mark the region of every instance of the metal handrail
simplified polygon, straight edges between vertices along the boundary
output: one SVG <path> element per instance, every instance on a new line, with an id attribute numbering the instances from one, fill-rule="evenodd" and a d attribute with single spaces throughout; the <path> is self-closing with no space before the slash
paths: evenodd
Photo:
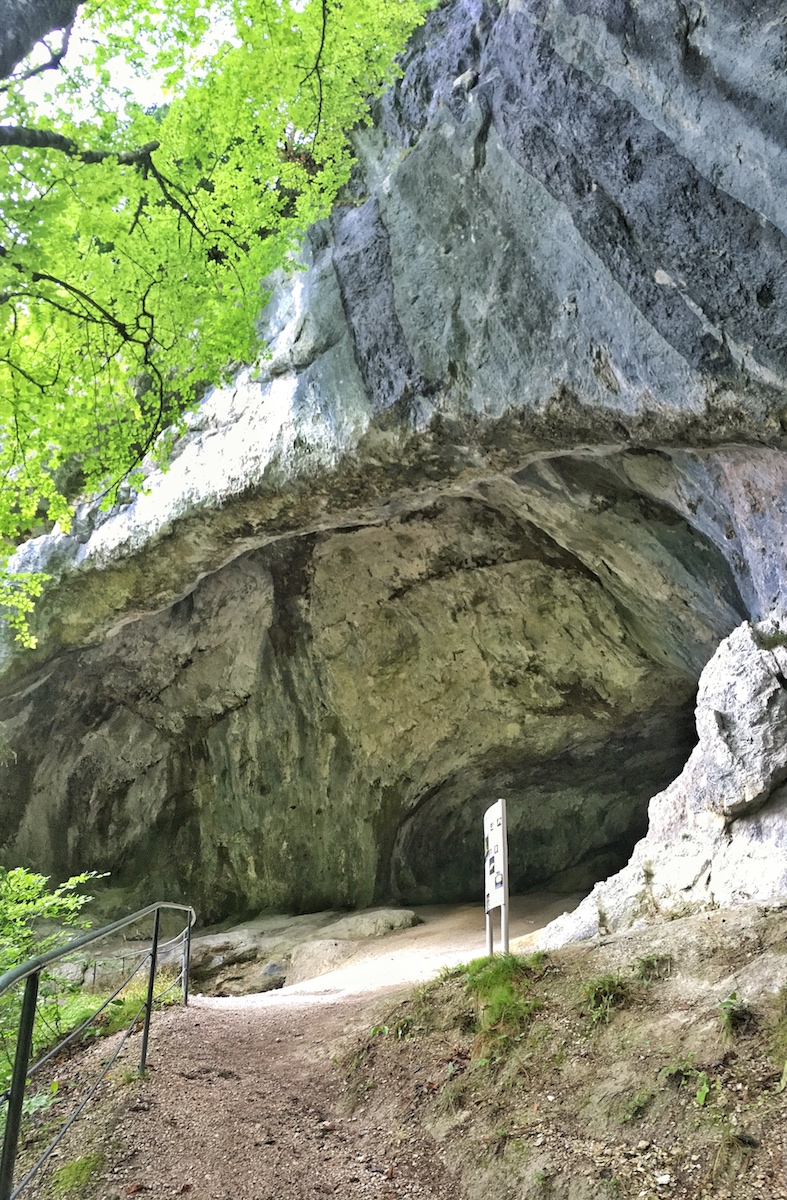
<path id="1" fill-rule="evenodd" d="M 71 940 L 60 947 L 33 958 L 0 976 L 0 995 L 12 985 L 62 957 L 124 928 L 145 916 L 163 909 L 170 909 L 187 912 L 191 915 L 189 929 L 196 921 L 196 912 L 191 906 L 170 902 L 154 902 L 146 907 L 97 930 L 92 930 Z"/>
<path id="2" fill-rule="evenodd" d="M 182 941 L 183 947 L 181 971 L 178 982 L 182 983 L 184 1005 L 188 1005 L 191 931 L 197 917 L 192 907 L 171 902 L 156 902 L 124 918 L 72 939 L 62 946 L 30 959 L 0 976 L 0 997 L 16 984 L 26 981 L 10 1088 L 0 1099 L 8 1104 L 0 1160 L 0 1200 L 15 1200 L 47 1159 L 93 1095 L 144 1011 L 139 1074 L 145 1072 L 150 1023 L 154 1002 L 161 997 L 155 995 L 155 979 L 159 950 Z M 146 999 L 141 1005 L 109 1063 L 55 1138 L 17 1186 L 13 1188 L 13 1182 L 25 1089 L 30 1076 L 88 1026 L 145 964 L 148 959 L 150 964 Z M 39 980 L 43 969 L 55 961 L 123 929 L 152 913 L 154 917 L 150 948 L 141 962 L 110 998 L 106 1001 L 76 1030 L 72 1030 L 31 1068 L 29 1064 L 32 1047 Z M 159 946 L 160 916 L 163 909 L 177 910 L 189 915 L 182 933 Z"/>

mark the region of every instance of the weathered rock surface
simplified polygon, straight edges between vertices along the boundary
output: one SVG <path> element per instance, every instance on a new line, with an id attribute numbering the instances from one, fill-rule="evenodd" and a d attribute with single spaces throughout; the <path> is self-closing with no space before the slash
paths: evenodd
<path id="1" fill-rule="evenodd" d="M 129 895 L 189 897 L 206 919 L 268 907 L 298 910 L 470 897 L 478 893 L 478 819 L 490 799 L 508 796 L 514 887 L 525 888 L 554 877 L 575 888 L 620 866 L 646 827 L 648 800 L 679 774 L 695 738 L 690 712 L 699 675 L 720 642 L 745 620 L 785 611 L 787 152 L 781 11 L 724 0 L 713 11 L 668 0 L 513 0 L 505 6 L 457 0 L 434 12 L 404 58 L 404 75 L 357 138 L 360 165 L 343 203 L 307 239 L 305 271 L 279 281 L 260 325 L 272 356 L 203 402 L 165 475 L 150 471 L 149 490 L 107 515 L 86 504 L 69 535 L 54 533 L 20 549 L 18 564 L 53 576 L 36 619 L 39 649 L 22 654 L 6 644 L 0 710 L 18 759 L 1 773 L 0 856 L 62 874 L 87 865 L 108 870 Z M 781 727 L 772 700 L 747 758 L 736 722 L 698 731 L 733 822 L 771 821 Z M 760 682 L 763 704 L 771 694 L 766 662 Z"/>
<path id="2" fill-rule="evenodd" d="M 400 908 L 371 909 L 346 916 L 330 911 L 299 916 L 265 913 L 237 925 L 192 936 L 190 948 L 191 989 L 212 994 L 239 995 L 264 992 L 319 975 L 352 957 L 363 944 L 394 931 L 409 928 L 421 921 L 412 910 Z M 99 992 L 116 988 L 149 953 L 150 940 L 143 935 L 138 939 L 96 944 L 97 952 L 82 952 L 58 964 L 57 973 L 63 978 Z M 168 948 L 165 937 L 158 954 L 159 968 L 181 970 L 182 943 Z"/>
<path id="3" fill-rule="evenodd" d="M 787 892 L 787 788 L 781 786 L 787 776 L 787 636 L 777 628 L 759 629 L 745 623 L 724 641 L 700 678 L 696 717 L 699 740 L 679 778 L 650 802 L 648 833 L 636 847 L 629 863 L 620 873 L 598 883 L 576 911 L 557 919 L 537 939 L 545 947 L 622 929 L 657 914 L 673 916 L 708 907 L 783 902 Z"/>

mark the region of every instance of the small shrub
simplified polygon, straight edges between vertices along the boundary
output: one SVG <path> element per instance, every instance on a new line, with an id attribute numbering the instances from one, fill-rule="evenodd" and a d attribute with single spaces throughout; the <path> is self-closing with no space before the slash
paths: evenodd
<path id="1" fill-rule="evenodd" d="M 582 994 L 591 1022 L 595 1025 L 608 1022 L 613 1009 L 625 1006 L 630 1000 L 632 992 L 631 984 L 618 974 L 604 974 L 582 983 Z"/>
<path id="2" fill-rule="evenodd" d="M 732 1040 L 747 1026 L 751 1023 L 753 1016 L 751 1009 L 741 1000 L 736 992 L 732 992 L 729 996 L 719 1002 L 720 1017 L 723 1034 L 728 1040 Z"/>
<path id="3" fill-rule="evenodd" d="M 671 1083 L 681 1087 L 689 1085 L 693 1087 L 695 1103 L 700 1107 L 704 1107 L 712 1088 L 719 1089 L 720 1085 L 718 1080 L 712 1080 L 706 1073 L 695 1067 L 693 1054 L 685 1058 L 678 1058 L 661 1068 L 659 1072 L 659 1080 L 664 1083 Z"/>
<path id="4" fill-rule="evenodd" d="M 639 1090 L 626 1102 L 620 1119 L 621 1123 L 626 1123 L 640 1118 L 651 1101 L 654 1096 L 654 1092 L 644 1089 Z"/>
<path id="5" fill-rule="evenodd" d="M 687 1057 L 676 1058 L 661 1068 L 658 1074 L 658 1079 L 665 1083 L 671 1083 L 677 1086 L 681 1086 L 690 1078 L 695 1078 L 698 1073 L 694 1065 L 694 1055 L 692 1053 Z"/>
<path id="6" fill-rule="evenodd" d="M 672 955 L 665 953 L 652 953 L 639 958 L 635 964 L 634 971 L 635 977 L 646 987 L 652 982 L 666 980 L 671 973 L 674 962 Z"/>

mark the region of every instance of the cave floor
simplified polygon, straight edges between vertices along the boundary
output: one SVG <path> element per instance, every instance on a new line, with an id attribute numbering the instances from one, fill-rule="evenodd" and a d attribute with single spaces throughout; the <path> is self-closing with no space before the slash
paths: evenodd
<path id="1" fill-rule="evenodd" d="M 236 1006 L 250 1008 L 290 1006 L 328 1002 L 345 997 L 378 995 L 386 989 L 395 990 L 409 984 L 418 984 L 431 978 L 440 970 L 485 954 L 485 928 L 483 906 L 480 902 L 461 905 L 432 905 L 411 907 L 419 922 L 415 926 L 358 942 L 358 950 L 335 969 L 275 991 L 233 998 Z M 538 930 L 563 913 L 575 909 L 586 893 L 533 892 L 510 898 L 510 940 L 512 944 Z M 223 997 L 199 997 L 198 1003 L 225 1007 Z M 495 948 L 500 949 L 499 915 L 493 914 Z"/>

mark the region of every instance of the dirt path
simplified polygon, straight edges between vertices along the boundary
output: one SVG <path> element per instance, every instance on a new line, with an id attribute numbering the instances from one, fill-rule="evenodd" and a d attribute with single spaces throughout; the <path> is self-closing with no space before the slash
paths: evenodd
<path id="1" fill-rule="evenodd" d="M 392 1091 L 348 1110 L 338 1061 L 412 983 L 431 977 L 441 967 L 484 953 L 483 914 L 479 906 L 418 909 L 423 924 L 365 945 L 339 970 L 276 992 L 238 998 L 194 997 L 188 1009 L 172 1009 L 156 1018 L 150 1037 L 148 1080 L 123 1086 L 108 1082 L 102 1103 L 114 1105 L 115 1131 L 109 1138 L 104 1131 L 105 1112 L 79 1123 L 56 1157 L 55 1168 L 97 1150 L 105 1157 L 88 1194 L 107 1200 L 133 1195 L 161 1198 L 185 1194 L 196 1200 L 277 1200 L 281 1197 L 368 1197 L 372 1200 L 456 1199 L 463 1194 L 455 1162 L 445 1160 L 433 1139 L 405 1120 L 417 1097 Z M 537 895 L 515 899 L 512 912 L 511 937 L 526 935 L 571 905 L 571 898 Z M 133 1038 L 131 1054 L 138 1054 L 138 1038 Z"/>
<path id="2" fill-rule="evenodd" d="M 259 1011 L 193 1007 L 186 1013 L 172 1011 L 159 1021 L 151 1045 L 152 1074 L 134 1099 L 121 1133 L 125 1147 L 108 1176 L 108 1197 L 147 1191 L 158 1197 L 187 1194 L 195 1200 L 272 1200 L 282 1197 L 361 1196 L 382 1200 L 415 1196 L 456 1197 L 460 1191 L 449 1166 L 435 1157 L 432 1145 L 398 1144 L 389 1097 L 379 1107 L 361 1109 L 350 1116 L 340 1103 L 340 1072 L 333 1061 L 362 1024 L 373 1020 L 367 1006 L 347 999 L 326 1006 L 268 1007 Z"/>

